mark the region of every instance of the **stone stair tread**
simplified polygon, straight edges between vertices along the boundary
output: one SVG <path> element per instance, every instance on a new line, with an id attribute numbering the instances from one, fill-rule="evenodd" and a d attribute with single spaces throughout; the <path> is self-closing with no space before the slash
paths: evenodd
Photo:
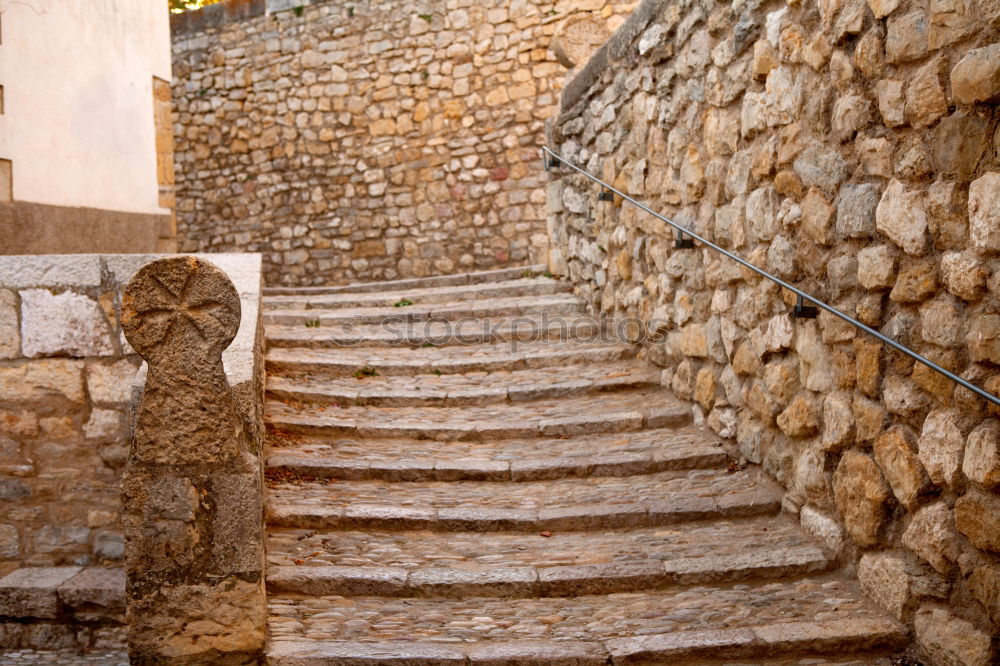
<path id="1" fill-rule="evenodd" d="M 681 558 L 708 558 L 740 555 L 749 550 L 813 547 L 812 541 L 805 537 L 795 521 L 784 515 L 659 527 L 597 532 L 554 532 L 550 535 L 508 533 L 347 530 L 316 530 L 296 528 L 271 528 L 268 537 L 267 561 L 270 567 L 391 567 L 411 570 L 441 567 L 476 571 L 499 567 L 557 567 L 673 560 Z"/>
<path id="2" fill-rule="evenodd" d="M 321 373 L 332 376 L 339 375 L 353 376 L 356 371 L 369 367 L 380 375 L 405 376 L 438 372 L 445 374 L 485 371 L 508 371 L 585 362 L 596 363 L 620 361 L 632 357 L 635 352 L 631 346 L 598 342 L 556 341 L 540 340 L 520 343 L 513 347 L 511 343 L 486 344 L 435 348 L 431 354 L 426 348 L 392 347 L 373 347 L 330 349 L 288 348 L 274 348 L 267 352 L 266 359 L 269 375 L 276 376 L 305 373 Z"/>
<path id="3" fill-rule="evenodd" d="M 828 569 L 831 563 L 819 549 L 810 545 L 763 549 L 749 547 L 739 554 L 682 557 L 577 565 L 503 567 L 499 566 L 459 567 L 434 566 L 411 569 L 381 566 L 298 566 L 294 564 L 270 567 L 267 578 L 269 592 L 315 595 L 427 597 L 505 597 L 510 598 L 572 596 L 648 590 L 672 586 L 726 582 L 801 575 Z"/>
<path id="4" fill-rule="evenodd" d="M 458 406 L 510 401 L 525 401 L 543 397 L 565 396 L 589 392 L 630 389 L 660 385 L 660 371 L 636 360 L 601 364 L 567 365 L 556 368 L 436 375 L 431 374 L 414 377 L 377 376 L 365 377 L 268 377 L 267 393 L 274 398 L 296 401 L 398 407 L 425 405 Z"/>
<path id="5" fill-rule="evenodd" d="M 367 346 L 394 347 L 451 346 L 473 344 L 539 341 L 592 340 L 600 339 L 600 325 L 592 316 L 564 314 L 555 319 L 539 314 L 524 314 L 519 316 L 496 317 L 487 322 L 472 322 L 468 325 L 457 326 L 452 322 L 428 321 L 413 325 L 387 326 L 367 324 L 342 323 L 316 327 L 305 327 L 300 320 L 295 325 L 267 324 L 266 337 L 269 348 L 281 347 L 336 348 Z"/>
<path id="6" fill-rule="evenodd" d="M 319 321 L 319 328 L 339 323 L 376 324 L 388 320 L 398 322 L 401 328 L 408 322 L 422 322 L 429 319 L 452 320 L 471 318 L 479 319 L 518 316 L 545 312 L 551 315 L 568 315 L 582 313 L 582 305 L 573 294 L 557 294 L 536 296 L 519 296 L 478 300 L 422 304 L 418 303 L 404 307 L 363 307 L 336 309 L 284 309 L 266 310 L 262 313 L 265 324 L 293 325 Z M 479 323 L 472 320 L 471 325 Z"/>
<path id="7" fill-rule="evenodd" d="M 404 298 L 419 304 L 453 302 L 562 293 L 571 291 L 571 284 L 565 281 L 545 278 L 519 278 L 510 280 L 462 285 L 435 286 L 418 288 L 398 287 L 376 292 L 362 293 L 355 292 L 316 294 L 269 295 L 264 298 L 264 309 L 298 308 L 309 309 L 319 308 L 391 307 Z"/>
<path id="8" fill-rule="evenodd" d="M 265 287 L 264 292 L 265 296 L 287 294 L 350 293 L 367 293 L 381 291 L 390 291 L 402 288 L 419 288 L 437 286 L 451 286 L 503 281 L 520 278 L 527 272 L 539 274 L 546 272 L 545 264 L 538 264 L 529 266 L 514 267 L 476 272 L 386 281 L 379 281 L 333 286 L 299 287 Z"/>
<path id="9" fill-rule="evenodd" d="M 335 478 L 343 480 L 379 479 L 393 481 L 453 481 L 458 480 L 527 481 L 579 476 L 622 476 L 671 470 L 716 467 L 727 464 L 728 454 L 715 434 L 693 427 L 659 429 L 617 434 L 586 435 L 563 439 L 538 439 L 473 442 L 401 439 L 336 439 L 316 438 L 288 439 L 281 433 L 271 433 L 269 441 L 272 445 L 267 460 L 268 470 L 300 478 Z"/>
<path id="10" fill-rule="evenodd" d="M 696 470 L 625 477 L 569 479 L 511 484 L 470 481 L 446 482 L 270 482 L 267 518 L 272 525 L 287 527 L 360 529 L 435 529 L 445 531 L 505 531 L 578 530 L 657 526 L 687 521 L 775 514 L 780 508 L 780 496 L 775 485 L 757 468 L 730 473 L 722 470 Z"/>
<path id="11" fill-rule="evenodd" d="M 269 622 L 272 656 L 292 650 L 281 645 L 312 643 L 315 650 L 323 643 L 362 642 L 372 647 L 397 641 L 452 650 L 459 654 L 480 642 L 498 645 L 523 639 L 600 643 L 618 663 L 637 663 L 643 659 L 769 656 L 806 651 L 843 655 L 856 651 L 897 646 L 907 638 L 903 626 L 885 617 L 859 595 L 856 584 L 828 574 L 787 580 L 730 585 L 707 585 L 651 591 L 566 597 L 514 598 L 473 597 L 468 599 L 271 595 Z"/>
<path id="12" fill-rule="evenodd" d="M 690 420 L 690 408 L 662 389 L 643 389 L 602 394 L 573 395 L 557 399 L 544 399 L 525 402 L 455 407 L 382 407 L 313 405 L 267 400 L 267 420 L 276 428 L 290 432 L 332 435 L 350 434 L 374 438 L 382 437 L 434 439 L 488 440 L 546 436 L 559 437 L 585 434 L 634 431 L 644 428 L 684 425 Z"/>

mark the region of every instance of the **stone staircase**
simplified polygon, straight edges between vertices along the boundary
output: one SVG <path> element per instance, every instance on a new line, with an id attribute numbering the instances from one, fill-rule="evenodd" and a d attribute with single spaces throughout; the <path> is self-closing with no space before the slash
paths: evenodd
<path id="1" fill-rule="evenodd" d="M 659 373 L 629 346 L 602 338 L 566 283 L 519 269 L 338 288 L 271 289 L 266 298 L 269 448 L 267 454 L 269 662 L 275 666 L 391 664 L 564 665 L 603 664 L 877 664 L 908 642 L 903 627 L 875 610 L 829 557 L 780 512 L 780 490 L 757 468 L 737 465 L 718 438 L 691 425 L 689 408 L 659 386 Z"/>

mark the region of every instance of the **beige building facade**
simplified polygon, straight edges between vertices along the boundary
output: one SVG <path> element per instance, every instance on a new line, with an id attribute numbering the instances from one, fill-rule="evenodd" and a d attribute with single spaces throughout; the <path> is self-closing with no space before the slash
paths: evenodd
<path id="1" fill-rule="evenodd" d="M 3 91 L 0 118 L 0 254 L 171 251 L 176 246 L 172 211 L 173 157 L 169 82 L 171 77 L 169 18 L 165 3 L 123 0 L 0 0 L 0 85 Z"/>

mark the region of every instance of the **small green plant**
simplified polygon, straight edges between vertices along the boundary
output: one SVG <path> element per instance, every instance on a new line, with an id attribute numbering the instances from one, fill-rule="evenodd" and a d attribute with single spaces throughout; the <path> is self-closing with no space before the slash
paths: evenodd
<path id="1" fill-rule="evenodd" d="M 410 306 L 414 304 L 413 301 L 407 298 L 403 298 L 396 303 L 392 306 L 398 308 Z"/>
<path id="2" fill-rule="evenodd" d="M 434 17 L 430 14 L 418 14 L 418 17 L 422 19 L 428 23 L 431 23 Z"/>
<path id="3" fill-rule="evenodd" d="M 546 270 L 542 275 L 546 278 L 552 279 L 555 277 L 554 276 L 550 271 Z"/>
<path id="4" fill-rule="evenodd" d="M 354 17 L 355 13 L 355 8 L 352 6 L 348 6 L 347 9 L 347 13 L 349 17 Z"/>
<path id="5" fill-rule="evenodd" d="M 199 96 L 203 96 L 208 93 L 209 89 L 207 88 L 203 88 L 198 90 L 197 95 Z"/>
<path id="6" fill-rule="evenodd" d="M 318 319 L 312 319 L 305 322 L 305 326 L 311 328 L 318 328 L 320 325 L 320 320 Z"/>
<path id="7" fill-rule="evenodd" d="M 437 346 L 433 343 L 427 342 L 426 341 L 421 344 L 421 348 L 432 348 Z"/>
<path id="8" fill-rule="evenodd" d="M 355 378 L 361 380 L 370 377 L 375 377 L 379 376 L 377 370 L 370 366 L 366 366 L 357 370 L 353 373 Z"/>
<path id="9" fill-rule="evenodd" d="M 603 253 L 606 253 L 607 251 L 602 245 L 598 244 L 597 246 L 599 250 Z"/>
<path id="10" fill-rule="evenodd" d="M 421 73 L 422 78 L 425 79 L 425 80 L 429 78 L 430 74 L 430 73 L 428 69 L 424 69 Z"/>
<path id="11" fill-rule="evenodd" d="M 522 278 L 527 279 L 533 278 L 536 276 L 535 275 L 531 269 L 526 269 L 522 274 Z"/>
<path id="12" fill-rule="evenodd" d="M 438 369 L 434 369 L 436 370 L 433 370 L 433 374 L 437 376 L 442 376 L 443 372 Z"/>
<path id="13" fill-rule="evenodd" d="M 293 8 L 293 12 L 294 12 L 296 16 L 301 17 L 304 11 L 304 7 L 300 5 Z"/>
<path id="14" fill-rule="evenodd" d="M 547 15 L 552 16 L 557 15 L 558 12 L 554 9 L 547 11 Z"/>

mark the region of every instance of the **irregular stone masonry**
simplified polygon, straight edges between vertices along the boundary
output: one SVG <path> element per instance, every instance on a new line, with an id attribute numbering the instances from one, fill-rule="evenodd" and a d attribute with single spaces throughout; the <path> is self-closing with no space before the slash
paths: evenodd
<path id="1" fill-rule="evenodd" d="M 1000 318 L 996 313 L 1000 291 L 1000 109 L 1000 4 L 990 0 L 832 0 L 716 2 L 644 1 L 604 48 L 567 85 L 550 140 L 560 154 L 711 240 L 813 294 L 992 392 L 1000 395 Z M 998 456 L 996 409 L 932 371 L 823 312 L 816 320 L 791 320 L 794 296 L 705 248 L 675 249 L 673 231 L 630 205 L 599 201 L 597 187 L 569 170 L 556 168 L 548 191 L 551 272 L 568 276 L 591 311 L 619 320 L 657 321 L 665 340 L 643 345 L 646 357 L 664 367 L 664 382 L 693 405 L 695 422 L 737 442 L 743 459 L 760 464 L 786 488 L 782 506 L 849 561 L 860 561 L 866 591 L 896 618 L 912 624 L 928 664 L 988 664 L 997 659 L 1000 571 Z"/>
<path id="2" fill-rule="evenodd" d="M 349 3 L 316 0 L 264 16 L 264 3 L 232 3 L 233 20 L 206 21 L 184 16 L 175 22 L 173 49 L 178 223 L 181 251 L 263 251 L 269 285 L 329 284 L 445 273 L 543 261 L 547 240 L 544 216 L 544 178 L 538 153 L 546 119 L 553 115 L 566 66 L 549 49 L 553 36 L 567 20 L 583 18 L 604 30 L 616 28 L 635 3 L 622 0 L 488 0 L 434 0 L 403 8 L 396 2 L 365 0 Z M 228 7 L 207 7 L 202 14 L 224 17 Z M 584 40 L 582 56 L 598 46 Z M 249 17 L 238 10 L 250 4 Z"/>
<path id="3" fill-rule="evenodd" d="M 737 466 L 717 436 L 690 424 L 690 412 L 659 384 L 661 374 L 639 357 L 635 345 L 590 339 L 599 323 L 583 335 L 502 343 L 492 339 L 444 339 L 436 346 L 399 342 L 387 346 L 376 320 L 411 308 L 451 316 L 509 317 L 503 302 L 526 301 L 565 287 L 547 278 L 504 280 L 484 285 L 477 280 L 433 287 L 417 282 L 351 291 L 282 290 L 265 312 L 329 312 L 317 325 L 302 317 L 308 347 L 296 347 L 291 324 L 268 324 L 267 335 L 280 335 L 282 345 L 269 351 L 267 484 L 269 631 L 268 661 L 272 664 L 620 664 L 728 659 L 757 664 L 888 664 L 882 659 L 907 643 L 900 625 L 867 602 L 824 549 L 780 511 L 778 488 L 758 466 Z M 366 324 L 354 330 L 357 346 L 343 346 L 337 321 L 363 307 Z M 551 300 L 531 316 L 542 316 L 563 306 Z M 580 363 L 597 349 L 602 356 Z"/>

